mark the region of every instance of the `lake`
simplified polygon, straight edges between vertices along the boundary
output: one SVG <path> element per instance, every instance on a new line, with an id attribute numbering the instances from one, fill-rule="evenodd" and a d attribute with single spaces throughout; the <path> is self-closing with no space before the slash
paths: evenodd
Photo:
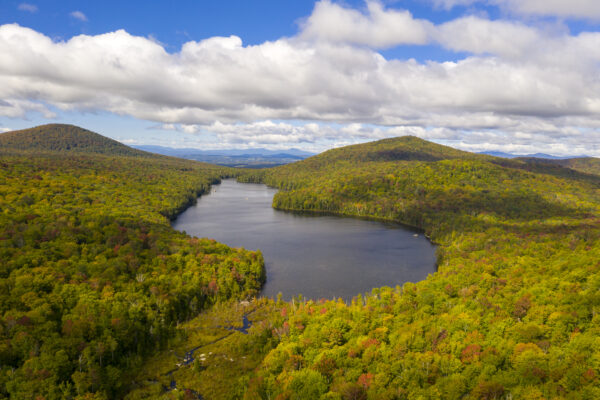
<path id="1" fill-rule="evenodd" d="M 197 204 L 184 211 L 173 223 L 174 230 L 184 231 L 193 236 L 212 238 L 233 247 L 243 247 L 250 250 L 261 250 L 265 261 L 267 280 L 262 292 L 262 296 L 275 297 L 281 292 L 287 301 L 298 294 L 313 299 L 340 297 L 348 301 L 357 294 L 368 292 L 375 287 L 400 285 L 408 281 L 413 282 L 422 280 L 435 271 L 435 247 L 423 234 L 398 224 L 327 215 L 317 215 L 279 211 L 271 207 L 273 196 L 278 191 L 261 184 L 248 184 L 229 179 L 212 187 L 211 192 L 199 198 Z"/>

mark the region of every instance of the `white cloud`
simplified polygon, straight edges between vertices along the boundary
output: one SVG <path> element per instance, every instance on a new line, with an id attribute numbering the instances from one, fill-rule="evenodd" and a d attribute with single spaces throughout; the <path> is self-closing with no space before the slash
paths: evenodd
<path id="1" fill-rule="evenodd" d="M 351 144 L 369 140 L 375 140 L 395 136 L 386 129 L 355 123 L 338 126 L 330 124 L 276 122 L 269 120 L 249 123 L 242 123 L 226 124 L 219 122 L 198 127 L 197 134 L 201 136 L 212 135 L 216 136 L 217 142 L 223 147 L 249 147 L 288 148 L 294 146 L 322 150 L 321 142 L 334 143 L 340 143 L 340 139 L 343 139 L 343 144 Z"/>
<path id="2" fill-rule="evenodd" d="M 69 14 L 69 15 L 74 18 L 81 21 L 85 22 L 89 20 L 88 19 L 86 15 L 83 12 L 79 11 L 74 11 Z"/>
<path id="3" fill-rule="evenodd" d="M 22 11 L 31 12 L 29 13 L 34 13 L 38 11 L 38 7 L 35 5 L 27 3 L 22 3 L 18 5 L 18 9 Z"/>
<path id="4" fill-rule="evenodd" d="M 155 122 L 163 129 L 199 135 L 213 134 L 222 143 L 253 143 L 257 145 L 298 144 L 317 146 L 346 143 L 407 133 L 468 146 L 485 143 L 501 146 L 514 142 L 524 147 L 533 143 L 568 144 L 576 150 L 581 143 L 596 152 L 600 129 L 600 32 L 585 32 L 574 36 L 559 27 L 541 28 L 504 20 L 491 21 L 480 17 L 464 17 L 436 26 L 370 1 L 364 14 L 326 1 L 319 2 L 297 36 L 248 46 L 237 36 L 209 38 L 185 43 L 178 52 L 168 53 L 162 44 L 150 38 L 132 35 L 122 30 L 94 36 L 80 35 L 65 41 L 55 41 L 39 32 L 14 24 L 0 25 L 0 116 L 23 117 L 34 111 L 53 118 L 53 107 L 63 110 L 103 110 Z M 386 59 L 372 48 L 419 41 L 438 44 L 450 50 L 470 53 L 467 58 L 446 62 L 418 62 L 414 60 Z M 321 22 L 324 15 L 341 22 L 339 34 L 331 31 Z M 414 37 L 390 21 L 406 21 L 420 33 Z M 360 36 L 345 27 L 354 24 Z"/>
<path id="5" fill-rule="evenodd" d="M 386 10 L 380 2 L 367 0 L 367 14 L 325 0 L 315 4 L 312 15 L 302 23 L 302 38 L 315 40 L 356 44 L 379 48 L 391 47 L 401 44 L 425 44 L 428 40 L 428 31 L 433 25 L 428 21 L 414 19 L 409 11 L 399 11 L 391 9 Z"/>
<path id="6" fill-rule="evenodd" d="M 170 131 L 176 131 L 177 129 L 177 125 L 175 124 L 158 124 L 160 125 L 155 125 L 148 128 L 149 129 L 156 129 Z"/>
<path id="7" fill-rule="evenodd" d="M 198 125 L 192 124 L 182 124 L 181 126 L 181 130 L 186 133 L 195 133 L 197 132 L 199 128 Z"/>
<path id="8" fill-rule="evenodd" d="M 506 0 L 496 0 L 499 5 L 517 13 L 528 15 L 561 16 L 562 17 L 572 17 L 588 19 L 595 18 L 600 18 L 600 3 L 596 0 Z"/>
<path id="9" fill-rule="evenodd" d="M 456 126 L 452 126 L 452 117 L 445 120 L 447 127 L 427 127 L 419 125 L 409 125 L 386 127 L 354 123 L 347 124 L 299 123 L 274 122 L 270 120 L 248 123 L 225 124 L 218 122 L 208 125 L 198 126 L 195 135 L 186 135 L 177 140 L 164 144 L 177 147 L 194 147 L 208 149 L 267 147 L 274 150 L 295 147 L 317 152 L 328 148 L 399 136 L 411 135 L 470 151 L 500 150 L 517 154 L 528 154 L 542 152 L 558 155 L 585 155 L 600 156 L 600 132 L 597 127 L 584 130 L 570 126 L 575 122 L 564 120 L 558 121 L 554 124 L 530 118 L 518 123 L 496 119 L 481 115 L 480 121 L 488 119 L 494 121 L 499 128 L 490 128 L 491 124 L 479 129 L 475 123 L 465 129 L 460 122 L 460 117 L 455 118 Z M 183 132 L 179 124 L 165 129 Z"/>
<path id="10" fill-rule="evenodd" d="M 585 19 L 600 19 L 600 2 L 596 0 L 495 0 L 429 0 L 439 7 L 447 9 L 450 9 L 456 6 L 468 6 L 477 3 L 481 3 L 498 6 L 502 9 L 518 14 L 525 15 L 550 16 Z"/>
<path id="11" fill-rule="evenodd" d="M 44 118 L 51 119 L 56 118 L 56 113 L 52 111 L 44 104 L 39 102 L 20 99 L 13 99 L 9 101 L 0 100 L 0 116 L 3 116 L 13 118 L 25 118 L 29 113 L 34 112 L 41 114 Z"/>
<path id="12" fill-rule="evenodd" d="M 426 0 L 434 4 L 437 8 L 441 8 L 449 10 L 450 9 L 457 6 L 468 6 L 478 2 L 486 2 L 486 0 Z"/>
<path id="13" fill-rule="evenodd" d="M 308 123 L 304 124 L 292 124 L 269 121 L 261 121 L 247 124 L 226 124 L 218 123 L 199 127 L 197 134 L 183 139 L 177 146 L 205 148 L 241 148 L 264 147 L 271 149 L 287 149 L 291 147 L 298 147 L 317 152 L 329 147 L 335 147 L 392 137 L 411 135 L 470 151 L 500 150 L 517 154 L 528 154 L 542 152 L 558 155 L 585 155 L 600 156 L 600 132 L 592 130 L 587 132 L 582 132 L 571 127 L 558 127 L 532 121 L 516 125 L 507 130 L 484 130 L 441 127 L 431 128 L 415 125 L 388 127 L 373 126 L 362 124 L 350 124 L 340 125 Z M 560 138 L 560 141 L 548 141 L 548 137 Z M 536 133 L 537 128 L 543 129 Z"/>
<path id="14" fill-rule="evenodd" d="M 540 45 L 545 39 L 538 30 L 517 22 L 497 20 L 492 21 L 474 16 L 469 16 L 450 21 L 439 26 L 434 34 L 438 43 L 451 50 L 458 51 L 465 51 L 476 54 L 493 54 L 508 58 L 516 58 L 523 57 Z"/>

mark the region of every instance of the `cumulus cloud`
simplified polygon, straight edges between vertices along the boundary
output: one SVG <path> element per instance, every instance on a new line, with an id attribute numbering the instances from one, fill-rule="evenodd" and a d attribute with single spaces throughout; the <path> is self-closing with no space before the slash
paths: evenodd
<path id="1" fill-rule="evenodd" d="M 366 141 L 399 136 L 410 135 L 447 144 L 469 151 L 478 151 L 497 150 L 519 154 L 528 154 L 542 152 L 558 155 L 600 155 L 600 133 L 596 130 L 582 131 L 572 127 L 554 125 L 532 120 L 518 124 L 514 124 L 508 129 L 469 129 L 453 127 L 428 127 L 413 125 L 386 127 L 355 123 L 339 125 L 335 124 L 298 123 L 292 124 L 283 122 L 265 121 L 250 123 L 227 124 L 217 123 L 198 127 L 197 133 L 184 139 L 185 146 L 193 147 L 209 148 L 241 148 L 264 147 L 275 149 L 287 149 L 291 147 L 301 147 L 314 152 L 323 150 L 321 143 L 326 142 L 329 148 L 359 143 Z M 214 140 L 206 141 L 207 136 L 214 136 Z M 549 136 L 560 140 L 548 141 Z M 182 131 L 178 126 L 175 130 Z"/>
<path id="2" fill-rule="evenodd" d="M 303 30 L 302 37 L 306 39 L 323 40 L 333 42 L 351 43 L 378 48 L 385 48 L 403 44 L 425 44 L 428 40 L 428 30 L 433 26 L 429 21 L 414 19 L 409 11 L 386 10 L 379 1 L 366 1 L 367 9 L 365 13 L 333 3 L 327 0 L 316 3 L 313 13 L 302 25 Z"/>
<path id="3" fill-rule="evenodd" d="M 478 2 L 486 3 L 488 0 L 425 0 L 432 3 L 438 8 L 442 8 L 448 10 L 454 7 L 459 6 L 468 6 Z"/>
<path id="4" fill-rule="evenodd" d="M 0 103 L 0 116 L 10 117 L 11 118 L 25 118 L 29 113 L 34 112 L 41 114 L 45 118 L 51 119 L 56 117 L 56 113 L 50 110 L 48 106 L 42 103 L 34 101 L 19 99 L 13 99 L 9 101 L 1 100 Z"/>
<path id="5" fill-rule="evenodd" d="M 224 143 L 237 146 L 242 144 L 259 145 L 278 145 L 284 147 L 301 144 L 315 144 L 323 141 L 332 142 L 344 138 L 348 144 L 366 140 L 382 139 L 391 135 L 383 129 L 370 127 L 363 124 L 355 123 L 336 126 L 329 124 L 306 123 L 296 124 L 268 120 L 244 124 L 226 124 L 219 122 L 199 127 L 199 132 L 216 134 L 220 143 Z"/>
<path id="6" fill-rule="evenodd" d="M 169 123 L 167 124 L 160 124 L 151 126 L 147 129 L 157 130 L 155 129 L 166 131 L 175 131 L 189 134 L 193 134 L 198 132 L 201 126 L 194 124 L 181 124 Z"/>
<path id="7" fill-rule="evenodd" d="M 156 129 L 168 131 L 177 131 L 177 125 L 175 124 L 157 124 L 159 125 L 154 125 L 149 127 L 148 129 Z"/>
<path id="8" fill-rule="evenodd" d="M 277 123 L 268 120 L 245 124 L 224 124 L 220 122 L 216 122 L 210 125 L 202 127 L 202 131 L 216 134 L 219 142 L 222 143 L 235 146 L 246 144 L 252 147 L 261 145 L 281 145 L 285 147 L 302 143 L 313 143 L 317 140 L 323 138 L 326 134 L 321 127 L 316 124 L 307 124 L 303 126 L 294 126 L 290 124 L 281 122 Z"/>
<path id="9" fill-rule="evenodd" d="M 568 143 L 576 149 L 579 142 L 600 154 L 593 144 L 599 140 L 600 88 L 600 33 L 590 31 L 571 36 L 567 31 L 536 28 L 519 22 L 465 16 L 437 26 L 415 19 L 406 12 L 386 8 L 376 2 L 368 2 L 365 11 L 352 10 L 329 1 L 319 2 L 296 36 L 248 46 L 238 36 L 214 37 L 185 43 L 178 52 L 168 53 L 162 44 L 150 38 L 131 35 L 124 30 L 98 35 L 80 35 L 65 41 L 55 41 L 41 33 L 15 24 L 0 25 L 0 116 L 21 117 L 32 111 L 51 117 L 53 107 L 63 110 L 103 110 L 155 122 L 164 129 L 199 135 L 210 133 L 224 143 L 291 144 L 345 143 L 409 133 L 466 147 L 485 142 L 498 146 L 510 143 Z M 469 53 L 466 58 L 445 62 L 386 59 L 376 50 L 401 43 L 434 43 L 452 51 Z M 336 33 L 323 22 L 327 17 L 341 24 Z"/>
<path id="10" fill-rule="evenodd" d="M 500 5 L 518 13 L 527 14 L 553 16 L 572 17 L 588 19 L 591 18 L 600 18 L 600 3 L 596 0 L 571 0 L 567 1 L 561 0 L 497 0 Z"/>
<path id="11" fill-rule="evenodd" d="M 83 22 L 88 21 L 87 17 L 83 12 L 79 11 L 74 11 L 69 14 L 69 15 L 74 18 Z"/>
<path id="12" fill-rule="evenodd" d="M 20 3 L 17 8 L 22 11 L 31 12 L 29 13 L 34 13 L 38 11 L 38 7 L 35 5 L 27 3 Z"/>
<path id="13" fill-rule="evenodd" d="M 477 3 L 481 3 L 498 6 L 502 9 L 518 14 L 526 15 L 549 16 L 554 16 L 570 18 L 589 19 L 600 19 L 600 3 L 596 0 L 571 0 L 567 1 L 563 0 L 431 0 L 436 6 L 448 9 L 450 9 L 456 6 L 468 6 Z"/>
<path id="14" fill-rule="evenodd" d="M 492 54 L 508 58 L 519 58 L 526 57 L 531 51 L 536 49 L 544 39 L 544 35 L 536 29 L 517 22 L 497 20 L 492 21 L 474 16 L 459 18 L 443 24 L 437 28 L 433 34 L 437 42 L 441 44 L 448 49 L 456 51 L 464 51 L 476 54 Z"/>
<path id="15" fill-rule="evenodd" d="M 337 124 L 306 122 L 289 122 L 266 120 L 247 123 L 227 123 L 217 122 L 206 125 L 196 125 L 193 135 L 185 135 L 179 143 L 174 143 L 175 147 L 196 147 L 205 149 L 248 148 L 264 147 L 275 150 L 288 149 L 292 147 L 300 147 L 309 151 L 318 152 L 324 150 L 323 143 L 329 148 L 362 142 L 366 140 L 375 140 L 398 135 L 400 127 L 392 129 L 356 123 L 346 124 Z M 162 126 L 158 125 L 150 128 L 171 131 L 183 132 L 185 127 L 178 124 L 168 124 Z M 404 134 L 408 134 L 422 131 L 422 127 L 414 130 L 406 129 Z"/>

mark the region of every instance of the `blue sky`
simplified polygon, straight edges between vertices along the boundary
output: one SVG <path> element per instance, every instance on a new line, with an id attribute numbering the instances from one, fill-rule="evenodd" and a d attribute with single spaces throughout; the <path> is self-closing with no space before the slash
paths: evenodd
<path id="1" fill-rule="evenodd" d="M 236 35 L 242 38 L 245 44 L 258 44 L 285 36 L 293 36 L 298 32 L 301 21 L 311 14 L 316 1 L 310 0 L 299 0 L 289 1 L 273 0 L 179 1 L 175 4 L 167 1 L 79 1 L 68 0 L 36 2 L 4 1 L 1 11 L 0 23 L 15 23 L 32 28 L 57 40 L 66 40 L 78 34 L 95 35 L 122 29 L 134 35 L 152 37 L 164 44 L 169 52 L 178 52 L 182 44 L 190 40 L 198 40 L 214 36 L 225 36 Z M 483 13 L 495 19 L 501 16 L 499 9 L 488 5 L 473 6 L 458 6 L 449 10 L 433 6 L 427 1 L 396 0 L 383 2 L 390 8 L 407 9 L 417 18 L 422 18 L 438 23 L 449 21 L 467 13 Z M 382 52 L 389 58 L 415 58 L 422 61 L 431 60 L 443 61 L 460 56 L 436 46 L 400 46 Z M 348 0 L 340 3 L 359 9 L 365 9 L 364 0 Z M 73 11 L 81 11 L 88 21 L 79 20 L 70 15 Z M 566 21 L 575 29 L 585 25 L 580 21 Z M 30 5 L 38 9 L 34 12 L 22 9 L 22 5 Z"/>
<path id="2" fill-rule="evenodd" d="M 0 69 L 0 130 L 17 129 L 50 122 L 73 123 L 128 143 L 211 148 L 256 147 L 282 148 L 295 147 L 318 151 L 335 146 L 406 134 L 412 134 L 472 151 L 499 150 L 521 153 L 540 150 L 557 154 L 600 154 L 598 112 L 600 100 L 594 92 L 598 83 L 588 77 L 598 72 L 599 56 L 591 49 L 599 43 L 600 6 L 591 0 L 574 0 L 570 6 L 536 0 L 505 0 L 289 1 L 43 1 L 3 1 L 0 5 L 0 50 L 9 55 L 0 65 Z M 117 75 L 119 70 L 132 80 L 124 84 Z M 86 64 L 86 59 L 96 59 L 95 65 Z"/>
<path id="3" fill-rule="evenodd" d="M 223 36 L 236 35 L 244 38 L 246 44 L 259 44 L 268 40 L 275 40 L 283 36 L 292 36 L 298 32 L 298 22 L 310 15 L 315 2 L 311 0 L 282 1 L 278 0 L 180 1 L 175 2 L 163 1 L 74 1 L 65 1 L 41 1 L 37 2 L 3 1 L 1 18 L 3 23 L 15 22 L 34 29 L 54 38 L 66 39 L 79 34 L 93 35 L 123 29 L 134 35 L 147 36 L 152 35 L 172 50 L 178 50 L 183 43 L 191 39 L 196 40 L 213 36 Z M 409 9 L 417 18 L 426 18 L 435 22 L 442 22 L 455 18 L 464 12 L 465 7 L 457 7 L 451 10 L 435 9 L 427 3 L 419 1 L 395 1 L 386 3 L 392 8 Z M 343 1 L 343 4 L 359 9 L 365 6 L 364 0 Z M 73 11 L 81 11 L 89 19 L 84 22 L 70 16 Z M 23 4 L 34 6 L 36 11 L 19 8 Z M 488 13 L 493 13 L 494 7 L 481 7 Z"/>

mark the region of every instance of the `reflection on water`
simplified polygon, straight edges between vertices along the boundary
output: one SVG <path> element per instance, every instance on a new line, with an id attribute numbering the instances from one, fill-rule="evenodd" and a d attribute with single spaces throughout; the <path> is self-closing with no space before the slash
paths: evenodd
<path id="1" fill-rule="evenodd" d="M 373 287 L 394 286 L 408 281 L 417 282 L 435 271 L 435 247 L 423 235 L 399 225 L 358 219 L 290 213 L 276 210 L 271 207 L 273 195 L 278 191 L 259 184 L 245 184 L 225 179 L 220 185 L 214 185 L 211 194 L 202 196 L 196 205 L 189 208 L 174 221 L 173 227 L 194 236 L 213 238 L 230 246 L 262 251 L 267 271 L 267 281 L 262 292 L 263 296 L 276 297 L 280 291 L 286 300 L 299 294 L 311 299 L 341 297 L 348 300 L 359 293 L 370 292 Z"/>

